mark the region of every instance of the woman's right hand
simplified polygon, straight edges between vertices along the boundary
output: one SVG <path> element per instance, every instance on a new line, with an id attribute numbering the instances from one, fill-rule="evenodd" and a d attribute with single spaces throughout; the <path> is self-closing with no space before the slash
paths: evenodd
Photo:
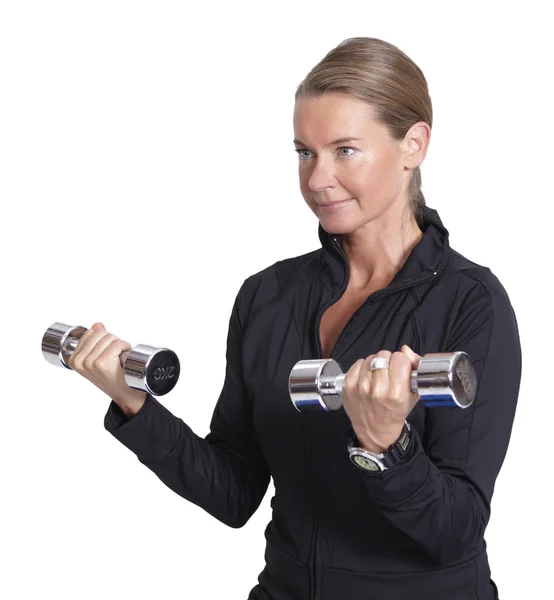
<path id="1" fill-rule="evenodd" d="M 125 380 L 120 358 L 121 353 L 133 349 L 129 343 L 106 331 L 102 323 L 95 323 L 80 338 L 77 346 L 67 362 L 71 368 L 90 381 L 116 402 L 127 416 L 132 416 L 140 410 L 146 398 L 146 393 L 128 386 Z"/>

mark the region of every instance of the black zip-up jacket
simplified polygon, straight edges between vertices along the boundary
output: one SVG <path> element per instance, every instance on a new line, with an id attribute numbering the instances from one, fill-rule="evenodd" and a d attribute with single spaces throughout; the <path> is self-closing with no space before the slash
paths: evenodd
<path id="1" fill-rule="evenodd" d="M 349 264 L 338 235 L 328 234 L 319 223 L 320 249 L 278 262 L 246 279 L 240 287 L 231 312 L 227 341 L 225 381 L 211 420 L 210 431 L 204 439 L 149 394 L 139 413 L 128 420 L 112 400 L 103 425 L 175 492 L 234 529 L 244 526 L 259 506 L 273 477 L 276 493 L 271 500 L 272 518 L 266 529 L 266 565 L 248 596 L 250 600 L 489 600 L 499 597 L 490 571 L 484 538 L 495 481 L 508 448 L 521 378 L 521 351 L 517 321 L 506 290 L 490 269 L 470 261 L 449 247 L 448 234 L 436 210 L 424 207 L 418 221 L 424 234 L 388 287 L 372 293 L 349 320 L 331 352 L 345 373 L 357 360 L 384 349 L 395 352 L 405 343 L 418 353 L 466 351 L 474 363 L 478 380 L 477 396 L 470 408 L 444 407 L 426 408 L 420 401 L 407 418 L 413 429 L 408 455 L 380 476 L 368 475 L 350 462 L 346 445 L 353 430 L 344 408 L 332 412 L 300 413 L 293 407 L 288 390 L 289 373 L 298 360 L 322 357 L 319 327 L 323 312 L 343 295 L 349 279 Z"/>

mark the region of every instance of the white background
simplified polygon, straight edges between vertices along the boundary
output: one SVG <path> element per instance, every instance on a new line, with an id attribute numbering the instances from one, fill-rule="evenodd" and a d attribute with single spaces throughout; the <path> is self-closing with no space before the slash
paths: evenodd
<path id="1" fill-rule="evenodd" d="M 418 64 L 428 80 L 434 111 L 432 141 L 422 169 L 424 195 L 449 230 L 451 246 L 471 260 L 489 267 L 506 288 L 518 318 L 523 352 L 523 377 L 510 447 L 496 485 L 486 537 L 492 573 L 502 600 L 550 597 L 551 541 L 554 532 L 551 497 L 553 398 L 551 387 L 552 286 L 552 59 L 554 51 L 545 2 L 488 3 L 382 2 L 209 3 L 122 1 L 3 2 L 0 11 L 0 178 L 2 210 L 3 389 L 0 446 L 2 460 L 0 597 L 12 600 L 41 598 L 74 599 L 227 598 L 245 600 L 264 565 L 264 531 L 271 514 L 272 483 L 258 511 L 242 529 L 230 529 L 168 489 L 102 426 L 109 398 L 78 374 L 50 366 L 38 349 L 44 330 L 55 321 L 90 327 L 95 320 L 133 345 L 143 342 L 175 349 L 183 370 L 177 387 L 160 401 L 204 437 L 224 378 L 227 327 L 234 297 L 246 277 L 282 259 L 318 248 L 317 220 L 300 195 L 292 123 L 295 89 L 311 68 L 343 39 L 356 36 L 378 37 L 398 46 Z"/>

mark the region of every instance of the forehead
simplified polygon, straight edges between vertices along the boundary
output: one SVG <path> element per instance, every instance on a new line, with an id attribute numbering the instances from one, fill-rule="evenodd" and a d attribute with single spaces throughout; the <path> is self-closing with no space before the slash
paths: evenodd
<path id="1" fill-rule="evenodd" d="M 301 140 L 305 143 L 320 143 L 324 145 L 331 140 L 349 136 L 364 137 L 383 133 L 386 129 L 375 120 L 373 109 L 369 104 L 358 99 L 344 94 L 336 93 L 326 93 L 319 96 L 313 97 L 300 96 L 295 102 L 293 120 L 295 138 Z"/>

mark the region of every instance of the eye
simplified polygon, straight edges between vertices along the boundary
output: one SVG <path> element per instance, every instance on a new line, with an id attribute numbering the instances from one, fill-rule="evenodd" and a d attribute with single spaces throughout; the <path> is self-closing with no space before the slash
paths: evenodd
<path id="1" fill-rule="evenodd" d="M 343 157 L 347 157 L 353 155 L 349 151 L 355 152 L 355 149 L 351 147 L 338 147 L 339 156 Z M 299 149 L 295 149 L 295 152 L 297 152 L 301 160 L 305 160 L 310 158 L 311 151 L 306 149 L 301 148 Z M 349 153 L 344 153 L 341 151 L 346 151 Z M 306 152 L 308 154 L 302 154 Z"/>
<path id="2" fill-rule="evenodd" d="M 354 149 L 350 147 L 341 147 L 337 150 L 339 150 L 339 154 L 341 150 L 350 150 L 354 151 Z M 345 157 L 352 155 L 350 154 L 340 154 L 340 156 Z"/>
<path id="3" fill-rule="evenodd" d="M 310 151 L 306 149 L 295 149 L 295 152 L 297 152 L 301 160 L 304 160 L 310 157 L 307 156 L 303 156 L 302 154 L 303 152 L 310 153 Z"/>

